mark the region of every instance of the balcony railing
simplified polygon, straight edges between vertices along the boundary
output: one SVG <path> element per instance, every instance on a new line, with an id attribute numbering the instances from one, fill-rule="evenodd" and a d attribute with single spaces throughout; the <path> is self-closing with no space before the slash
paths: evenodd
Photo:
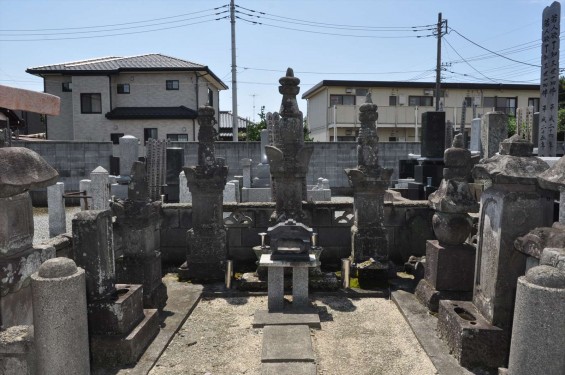
<path id="1" fill-rule="evenodd" d="M 421 106 L 379 106 L 378 111 L 379 114 L 378 125 L 383 126 L 413 126 L 416 124 L 421 125 L 421 117 L 422 113 L 430 111 L 435 111 L 435 107 Z M 355 127 L 360 125 L 358 118 L 359 109 L 359 105 L 337 105 L 335 108 L 335 122 L 339 127 L 348 126 Z M 462 107 L 445 107 L 446 116 L 446 120 L 458 125 L 461 123 L 461 115 Z M 495 108 L 489 107 L 476 107 L 476 113 L 477 115 L 486 113 L 495 110 L 504 112 L 511 116 L 515 115 L 516 109 L 512 107 L 499 107 Z M 334 125 L 334 107 L 329 107 L 327 111 L 328 126 Z M 473 116 L 473 108 L 466 108 L 465 119 L 465 124 L 469 127 Z"/>

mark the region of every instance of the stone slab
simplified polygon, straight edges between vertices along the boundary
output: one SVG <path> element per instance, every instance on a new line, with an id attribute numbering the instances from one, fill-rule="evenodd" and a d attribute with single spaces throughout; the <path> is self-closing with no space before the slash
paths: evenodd
<path id="1" fill-rule="evenodd" d="M 116 288 L 118 292 L 118 296 L 116 300 L 104 300 L 93 302 L 88 304 L 88 316 L 89 332 L 91 335 L 96 334 L 124 334 L 131 331 L 144 317 L 143 312 L 143 290 L 141 285 L 116 284 Z"/>
<path id="2" fill-rule="evenodd" d="M 310 260 L 308 262 L 304 261 L 295 261 L 275 260 L 271 260 L 271 254 L 262 254 L 259 262 L 259 266 L 272 267 L 291 267 L 295 268 L 306 267 L 317 267 L 322 264 L 316 258 L 314 254 L 310 254 L 309 257 Z"/>
<path id="3" fill-rule="evenodd" d="M 274 312 L 272 313 L 267 310 L 257 310 L 254 315 L 254 319 L 252 324 L 253 328 L 262 328 L 266 326 L 276 325 L 277 326 L 300 325 L 306 325 L 311 328 L 321 329 L 320 317 L 314 309 L 287 309 L 281 312 Z"/>
<path id="4" fill-rule="evenodd" d="M 432 312 L 437 312 L 439 308 L 439 300 L 461 300 L 468 301 L 472 300 L 473 294 L 472 290 L 470 291 L 454 291 L 436 290 L 427 280 L 423 279 L 419 282 L 414 294 L 418 300 Z"/>
<path id="5" fill-rule="evenodd" d="M 452 246 L 440 244 L 438 240 L 428 240 L 426 246 L 425 278 L 436 290 L 457 291 L 472 291 L 474 283 L 475 258 L 476 250 L 472 245 L 464 244 Z"/>
<path id="6" fill-rule="evenodd" d="M 305 375 L 316 375 L 316 364 L 307 362 L 283 362 L 279 363 L 263 363 L 261 366 L 261 375 L 298 375 L 296 374 Z"/>
<path id="7" fill-rule="evenodd" d="M 428 310 L 418 302 L 413 294 L 400 290 L 392 291 L 391 297 L 410 326 L 420 344 L 432 362 L 436 369 L 438 374 L 461 375 L 472 375 L 472 373 L 459 365 L 454 357 L 450 355 L 447 347 L 445 343 L 441 341 L 435 333 L 437 324 L 437 318 L 433 315 L 429 314 Z"/>
<path id="8" fill-rule="evenodd" d="M 315 357 L 311 341 L 310 330 L 307 325 L 292 325 L 288 326 L 266 326 L 263 331 L 262 363 L 273 362 L 315 362 Z"/>

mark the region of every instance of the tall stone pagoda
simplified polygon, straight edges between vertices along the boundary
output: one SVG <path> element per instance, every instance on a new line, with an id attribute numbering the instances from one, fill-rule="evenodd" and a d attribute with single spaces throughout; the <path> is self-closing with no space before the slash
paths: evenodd
<path id="1" fill-rule="evenodd" d="M 192 197 L 193 227 L 187 233 L 187 261 L 180 269 L 179 276 L 184 279 L 205 280 L 221 280 L 224 276 L 223 270 L 227 254 L 227 242 L 226 231 L 223 221 L 223 192 L 227 179 L 228 169 L 223 158 L 216 158 L 214 144 L 217 132 L 214 127 L 215 121 L 215 110 L 209 106 L 199 107 L 198 114 L 198 121 L 200 126 L 198 136 L 199 143 L 198 150 L 198 165 L 183 168 Z"/>
<path id="2" fill-rule="evenodd" d="M 376 122 L 378 118 L 377 107 L 373 102 L 369 93 L 364 104 L 360 106 L 359 120 L 361 124 L 358 138 L 357 152 L 358 164 L 357 168 L 345 170 L 354 193 L 354 224 L 352 228 L 352 244 L 353 262 L 358 272 L 359 277 L 366 278 L 386 276 L 390 270 L 387 235 L 383 224 L 384 220 L 384 196 L 390 182 L 392 169 L 380 167 L 378 157 L 378 140 Z"/>

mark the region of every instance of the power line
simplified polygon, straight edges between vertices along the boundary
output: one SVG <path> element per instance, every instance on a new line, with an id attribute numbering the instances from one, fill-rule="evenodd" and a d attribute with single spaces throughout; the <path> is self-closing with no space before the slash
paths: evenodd
<path id="1" fill-rule="evenodd" d="M 541 68 L 541 66 L 523 62 L 521 61 L 510 58 L 499 53 L 491 50 L 476 43 L 471 40 L 460 33 L 456 30 L 450 27 L 450 30 L 454 32 L 464 39 L 476 46 L 489 52 L 502 58 L 518 63 L 531 66 L 534 67 Z"/>
<path id="2" fill-rule="evenodd" d="M 299 19 L 287 17 L 280 16 L 266 12 L 262 12 L 243 7 L 243 6 L 236 5 L 237 8 L 245 9 L 245 10 L 263 15 L 269 15 L 271 16 L 289 20 L 304 22 L 315 24 L 328 26 L 343 27 L 354 27 L 368 29 L 366 30 L 373 29 L 404 29 L 421 28 L 425 28 L 435 26 L 435 24 L 415 26 L 397 26 L 393 27 L 377 26 L 361 26 L 357 25 L 337 24 L 317 22 Z"/>
<path id="3" fill-rule="evenodd" d="M 103 30 L 80 31 L 66 32 L 44 33 L 18 34 L 4 34 L 4 36 L 18 36 L 22 37 L 33 36 L 44 36 L 59 35 L 80 34 L 101 33 L 121 30 L 125 30 L 136 29 L 167 24 L 183 22 L 207 17 L 221 15 L 230 11 L 226 11 L 205 15 L 179 20 L 163 22 L 156 23 L 144 25 L 123 27 L 116 28 Z"/>
<path id="4" fill-rule="evenodd" d="M 307 30 L 295 28 L 279 26 L 256 21 L 249 20 L 238 16 L 236 18 L 251 24 L 258 25 L 266 26 L 283 29 L 302 32 L 318 34 L 338 36 L 348 37 L 365 38 L 390 39 L 415 38 L 431 37 L 433 34 L 428 35 L 410 36 L 386 36 L 364 35 L 342 34 L 336 33 L 332 33 L 319 31 Z"/>
<path id="5" fill-rule="evenodd" d="M 210 11 L 214 11 L 228 6 L 228 4 L 221 6 L 204 10 L 172 16 L 157 18 L 146 20 L 129 22 L 125 23 L 103 25 L 78 27 L 58 28 L 29 29 L 0 29 L 0 32 L 25 32 L 48 31 L 73 30 L 87 29 L 94 28 L 100 28 L 118 26 L 150 22 L 162 20 L 182 17 L 206 12 Z"/>
<path id="6" fill-rule="evenodd" d="M 497 83 L 496 81 L 488 77 L 476 69 L 460 55 L 458 51 L 451 45 L 447 39 L 444 39 L 445 41 L 458 56 L 470 67 L 475 71 L 481 75 L 485 78 L 493 82 Z"/>
<path id="7" fill-rule="evenodd" d="M 423 72 L 420 70 L 416 70 L 412 71 L 401 71 L 379 72 L 323 72 L 301 71 L 295 71 L 296 74 L 304 74 L 325 75 L 364 75 L 387 74 L 395 74 L 414 73 L 418 73 Z M 287 71 L 284 70 L 260 68 L 244 67 L 239 68 L 246 70 L 266 71 L 275 72 L 279 72 L 283 73 Z"/>
<path id="8" fill-rule="evenodd" d="M 0 39 L 0 41 L 5 42 L 19 42 L 42 41 L 53 41 L 66 40 L 85 39 L 102 38 L 107 37 L 128 35 L 135 34 L 147 33 L 151 32 L 158 31 L 173 29 L 199 24 L 216 21 L 224 19 L 229 18 L 229 15 L 224 17 L 216 18 L 217 19 L 206 20 L 174 26 L 160 28 L 149 30 L 134 31 L 130 32 L 120 33 L 116 33 L 103 35 L 87 36 L 72 37 L 52 38 L 45 38 L 23 39 Z"/>

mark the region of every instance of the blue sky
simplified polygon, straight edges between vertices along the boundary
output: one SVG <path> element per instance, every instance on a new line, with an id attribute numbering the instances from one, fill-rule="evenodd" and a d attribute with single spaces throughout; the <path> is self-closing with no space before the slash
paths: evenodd
<path id="1" fill-rule="evenodd" d="M 239 19 L 236 24 L 239 115 L 253 119 L 264 104 L 266 111 L 278 111 L 281 97 L 278 91 L 278 80 L 290 66 L 301 80 L 301 94 L 323 79 L 364 80 L 435 81 L 436 40 L 429 28 L 437 22 L 438 11 L 448 20 L 449 33 L 443 38 L 442 61 L 448 63 L 442 75 L 445 82 L 539 83 L 539 66 L 542 10 L 552 1 L 524 0 L 346 0 L 236 0 Z M 129 56 L 150 53 L 161 53 L 207 65 L 231 88 L 231 44 L 229 19 L 214 20 L 227 16 L 229 0 L 111 0 L 0 0 L 0 84 L 42 91 L 42 79 L 25 73 L 25 68 L 106 56 Z M 221 93 L 220 104 L 221 110 L 231 110 L 231 89 Z M 483 47 L 517 61 L 511 61 L 495 55 L 465 40 L 462 36 Z M 306 115 L 306 102 L 301 100 L 298 105 Z M 250 21 L 262 22 L 254 25 Z"/>

